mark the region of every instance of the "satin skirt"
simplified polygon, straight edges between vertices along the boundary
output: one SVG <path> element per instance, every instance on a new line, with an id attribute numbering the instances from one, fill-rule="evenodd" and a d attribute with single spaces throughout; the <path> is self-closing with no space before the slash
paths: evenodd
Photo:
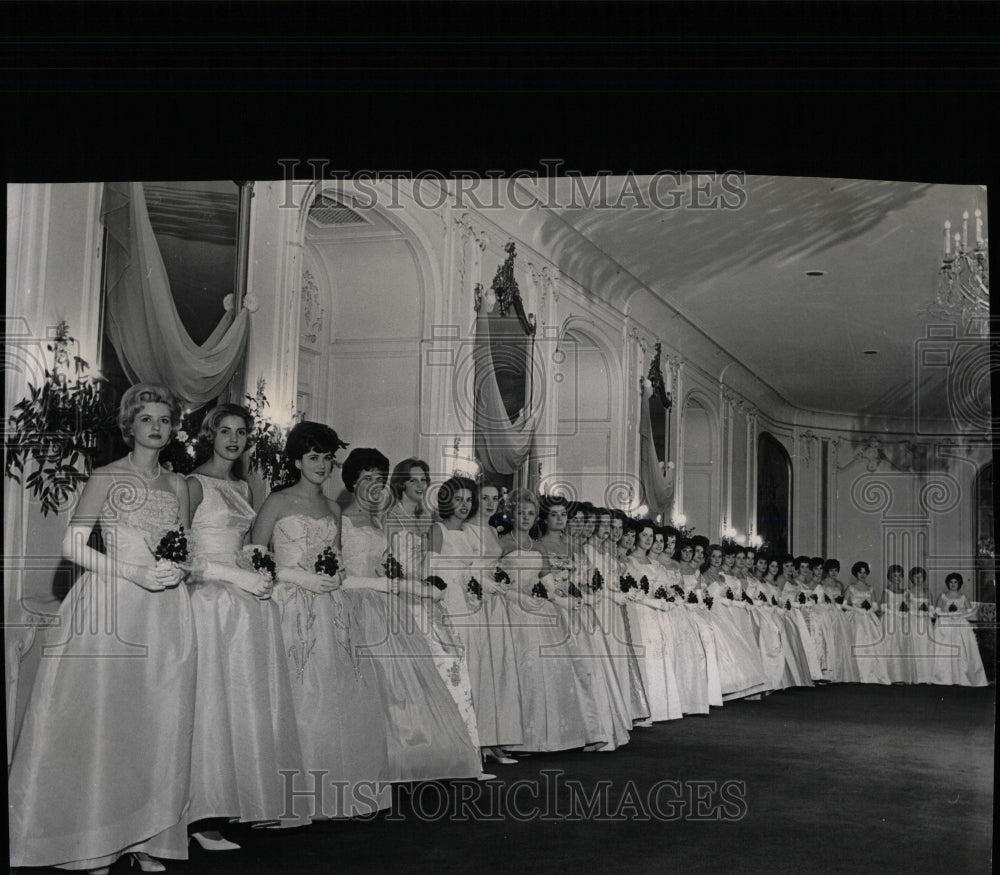
<path id="1" fill-rule="evenodd" d="M 189 594 L 184 585 L 152 593 L 129 581 L 87 573 L 78 580 L 58 611 L 58 623 L 35 643 L 44 648 L 9 774 L 10 866 L 57 866 L 70 869 L 90 869 L 109 865 L 128 850 L 165 858 L 186 860 L 190 761 L 195 702 L 196 644 Z"/>
<path id="2" fill-rule="evenodd" d="M 858 668 L 860 682 L 868 684 L 887 684 L 891 683 L 884 653 L 882 622 L 872 611 L 854 610 L 847 613 L 848 623 L 853 634 L 852 656 Z"/>
<path id="3" fill-rule="evenodd" d="M 684 713 L 672 660 L 665 652 L 665 644 L 659 620 L 659 611 L 637 602 L 629 601 L 625 605 L 629 626 L 633 633 L 636 648 L 638 665 L 649 706 L 649 719 L 655 722 L 679 719 Z"/>
<path id="4" fill-rule="evenodd" d="M 973 628 L 966 619 L 954 619 L 939 616 L 935 625 L 935 644 L 932 675 L 934 684 L 958 685 L 980 687 L 988 684 Z"/>

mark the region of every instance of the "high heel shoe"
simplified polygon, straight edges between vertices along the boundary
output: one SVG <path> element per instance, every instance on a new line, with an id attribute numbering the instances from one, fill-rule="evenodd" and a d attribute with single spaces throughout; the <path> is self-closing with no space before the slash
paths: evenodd
<path id="1" fill-rule="evenodd" d="M 476 781 L 487 781 L 496 779 L 497 776 L 489 773 L 482 772 L 476 776 Z"/>
<path id="2" fill-rule="evenodd" d="M 164 864 L 144 853 L 132 853 L 130 856 L 130 865 L 138 864 L 142 872 L 164 872 L 166 868 Z"/>
<path id="3" fill-rule="evenodd" d="M 110 866 L 108 866 L 88 870 L 88 875 L 109 875 Z"/>
<path id="4" fill-rule="evenodd" d="M 511 757 L 507 756 L 497 749 L 491 748 L 485 748 L 483 751 L 483 756 L 484 764 L 487 759 L 491 758 L 500 764 L 516 764 L 517 760 Z"/>
<path id="5" fill-rule="evenodd" d="M 210 851 L 221 851 L 236 850 L 241 849 L 239 845 L 224 838 L 219 833 L 212 833 L 192 832 L 190 838 L 198 843 L 202 849 Z"/>

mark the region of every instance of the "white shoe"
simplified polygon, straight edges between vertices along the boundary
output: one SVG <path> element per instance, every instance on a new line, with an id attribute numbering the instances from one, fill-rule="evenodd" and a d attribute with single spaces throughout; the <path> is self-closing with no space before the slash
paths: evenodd
<path id="1" fill-rule="evenodd" d="M 191 839 L 195 840 L 204 850 L 213 851 L 219 851 L 236 850 L 241 849 L 239 845 L 233 842 L 227 840 L 217 833 L 210 835 L 206 833 L 196 832 L 191 833 Z"/>
<path id="2" fill-rule="evenodd" d="M 481 772 L 476 778 L 477 781 L 487 781 L 496 779 L 497 776 L 489 773 Z"/>
<path id="3" fill-rule="evenodd" d="M 134 866 L 137 862 L 142 872 L 164 872 L 166 868 L 164 864 L 144 853 L 136 853 L 130 854 L 130 865 Z"/>

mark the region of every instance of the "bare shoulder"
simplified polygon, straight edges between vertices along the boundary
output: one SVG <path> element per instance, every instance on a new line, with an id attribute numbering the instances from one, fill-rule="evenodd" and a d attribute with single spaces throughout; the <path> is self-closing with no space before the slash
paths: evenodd
<path id="1" fill-rule="evenodd" d="M 326 504 L 330 514 L 334 519 L 340 520 L 343 514 L 340 506 L 335 499 L 327 498 L 326 500 Z"/>

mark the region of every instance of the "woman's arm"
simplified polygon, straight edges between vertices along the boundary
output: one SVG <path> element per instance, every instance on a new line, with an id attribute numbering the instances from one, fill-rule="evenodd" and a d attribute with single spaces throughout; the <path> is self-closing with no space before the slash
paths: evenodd
<path id="1" fill-rule="evenodd" d="M 254 522 L 251 535 L 252 543 L 267 546 L 271 545 L 274 525 L 280 517 L 283 501 L 280 493 L 271 493 L 262 506 Z"/>
<path id="2" fill-rule="evenodd" d="M 191 518 L 193 518 L 203 498 L 203 491 L 202 486 L 197 477 L 190 475 L 186 478 L 186 484 Z"/>

